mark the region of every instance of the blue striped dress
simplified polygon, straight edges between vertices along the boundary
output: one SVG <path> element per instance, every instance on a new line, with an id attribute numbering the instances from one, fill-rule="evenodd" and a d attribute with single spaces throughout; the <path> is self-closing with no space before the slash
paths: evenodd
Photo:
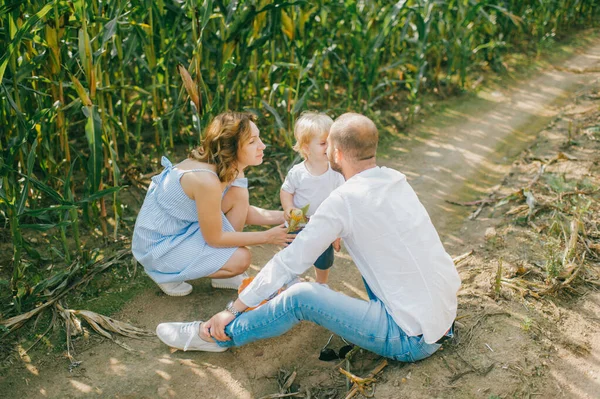
<path id="1" fill-rule="evenodd" d="M 132 252 L 137 261 L 143 266 L 147 274 L 157 283 L 179 282 L 196 279 L 210 275 L 221 269 L 238 247 L 222 248 L 211 247 L 206 243 L 199 226 L 196 203 L 186 195 L 180 183 L 180 179 L 185 173 L 196 172 L 216 173 L 207 169 L 180 170 L 174 167 L 166 157 L 162 157 L 161 162 L 165 169 L 158 175 L 153 177 L 135 224 L 132 242 Z M 231 233 L 235 230 L 222 212 L 223 231 Z M 247 188 L 247 179 L 243 178 L 234 181 L 231 185 Z M 223 194 L 227 192 L 229 185 Z"/>

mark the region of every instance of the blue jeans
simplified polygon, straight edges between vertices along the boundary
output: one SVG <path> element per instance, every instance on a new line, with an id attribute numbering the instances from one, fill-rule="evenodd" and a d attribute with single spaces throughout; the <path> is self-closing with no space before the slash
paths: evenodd
<path id="1" fill-rule="evenodd" d="M 425 343 L 422 336 L 410 337 L 402 331 L 387 312 L 383 303 L 375 297 L 367 285 L 370 301 L 356 299 L 330 289 L 320 284 L 303 282 L 293 285 L 282 293 L 258 308 L 240 315 L 226 327 L 225 332 L 232 339 L 228 341 L 216 341 L 221 347 L 241 346 L 257 340 L 275 337 L 283 334 L 303 320 L 311 321 L 327 329 L 360 347 L 385 357 L 404 362 L 414 362 L 431 356 L 442 345 Z"/>

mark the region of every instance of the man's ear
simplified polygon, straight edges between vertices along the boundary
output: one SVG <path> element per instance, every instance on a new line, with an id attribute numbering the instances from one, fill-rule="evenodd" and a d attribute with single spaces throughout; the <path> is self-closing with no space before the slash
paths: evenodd
<path id="1" fill-rule="evenodd" d="M 343 153 L 338 149 L 340 148 L 334 147 L 334 161 L 339 164 L 342 161 L 343 157 Z"/>

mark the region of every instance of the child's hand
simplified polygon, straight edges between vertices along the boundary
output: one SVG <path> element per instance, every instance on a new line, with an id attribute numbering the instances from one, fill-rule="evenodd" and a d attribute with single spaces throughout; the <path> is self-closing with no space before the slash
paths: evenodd
<path id="1" fill-rule="evenodd" d="M 334 249 L 336 252 L 340 252 L 341 248 L 341 238 L 337 238 L 332 244 Z"/>
<path id="2" fill-rule="evenodd" d="M 291 208 L 289 214 L 290 216 L 290 220 L 288 224 L 288 232 L 295 232 L 300 228 L 302 224 L 306 223 L 307 220 L 305 216 L 305 208 L 299 209 L 301 208 Z"/>
<path id="3" fill-rule="evenodd" d="M 283 213 L 284 217 L 284 220 L 289 224 L 291 216 L 290 215 L 291 211 L 296 208 L 292 208 L 288 209 L 284 209 Z"/>

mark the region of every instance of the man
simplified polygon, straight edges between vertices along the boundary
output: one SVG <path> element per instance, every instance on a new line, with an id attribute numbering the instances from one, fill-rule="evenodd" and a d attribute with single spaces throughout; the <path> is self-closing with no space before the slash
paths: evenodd
<path id="1" fill-rule="evenodd" d="M 450 256 L 446 253 L 430 218 L 403 174 L 391 169 L 377 166 L 375 157 L 379 134 L 374 123 L 363 115 L 348 113 L 339 117 L 330 128 L 327 153 L 332 167 L 344 175 L 346 182 L 332 193 L 320 206 L 305 228 L 289 246 L 274 256 L 236 300 L 206 322 L 176 323 L 162 323 L 157 328 L 157 335 L 165 344 L 179 349 L 221 352 L 232 346 L 240 346 L 256 340 L 281 335 L 302 320 L 311 321 L 328 329 L 356 345 L 386 357 L 405 362 L 413 362 L 428 357 L 440 347 L 440 341 L 451 335 L 457 307 L 456 293 L 460 286 L 460 280 Z M 341 237 L 363 278 L 370 301 L 352 298 L 316 283 L 297 283 L 256 310 L 244 313 L 245 308 L 255 306 L 312 266 L 317 258 L 336 237 Z"/>

